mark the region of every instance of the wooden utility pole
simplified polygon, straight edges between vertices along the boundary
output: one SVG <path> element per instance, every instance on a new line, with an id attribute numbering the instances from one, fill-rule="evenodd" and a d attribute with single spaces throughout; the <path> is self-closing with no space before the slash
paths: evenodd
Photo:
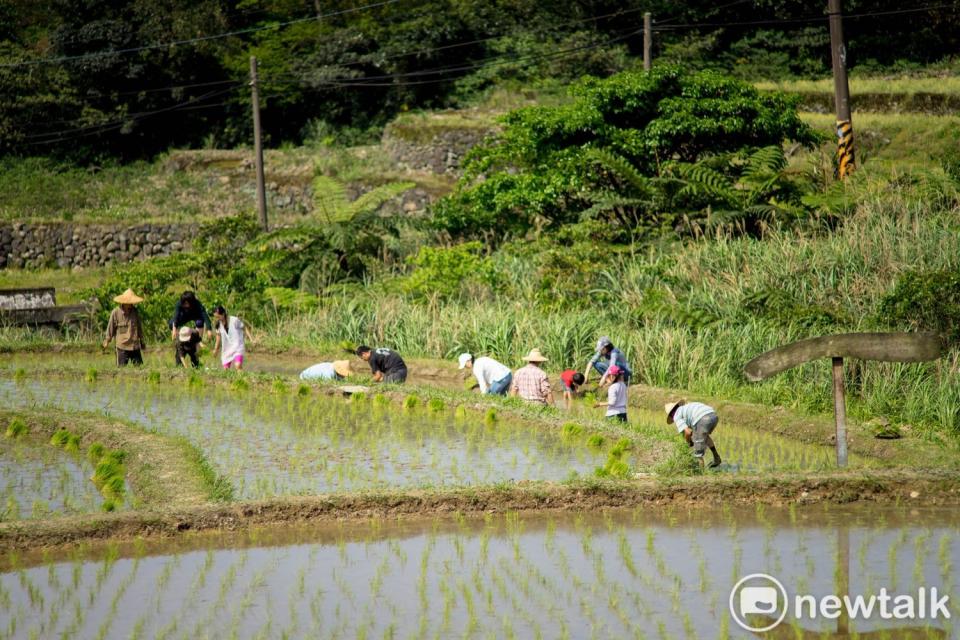
<path id="1" fill-rule="evenodd" d="M 832 357 L 832 369 L 836 435 L 836 451 L 838 467 L 845 467 L 847 463 L 847 444 L 845 419 L 846 415 L 845 402 L 845 388 L 843 376 L 844 370 L 842 357 Z"/>
<path id="2" fill-rule="evenodd" d="M 645 12 L 643 18 L 644 22 L 643 57 L 643 66 L 646 71 L 651 70 L 652 60 L 652 21 L 650 12 Z"/>
<path id="3" fill-rule="evenodd" d="M 847 55 L 843 35 L 841 0 L 828 0 L 828 9 L 835 96 L 836 117 L 837 121 L 836 127 L 838 139 L 838 178 L 843 179 L 855 170 L 855 160 L 852 124 L 850 106 L 849 89 L 846 66 Z"/>
<path id="4" fill-rule="evenodd" d="M 264 232 L 268 230 L 268 224 L 265 193 L 262 139 L 259 102 L 258 85 L 257 60 L 255 56 L 250 56 L 250 84 L 252 92 L 252 103 L 254 134 L 255 166 L 256 170 L 256 194 L 259 219 Z"/>

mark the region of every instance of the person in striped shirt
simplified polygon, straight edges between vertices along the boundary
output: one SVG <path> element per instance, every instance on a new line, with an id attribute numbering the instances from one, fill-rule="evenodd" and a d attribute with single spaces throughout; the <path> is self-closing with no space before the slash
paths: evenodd
<path id="1" fill-rule="evenodd" d="M 664 408 L 667 415 L 667 423 L 675 425 L 690 447 L 694 448 L 694 455 L 703 465 L 703 459 L 705 448 L 709 448 L 713 456 L 713 460 L 708 466 L 713 469 L 721 464 L 721 459 L 711 435 L 718 423 L 718 417 L 716 411 L 711 407 L 703 403 L 680 400 L 665 404 Z"/>

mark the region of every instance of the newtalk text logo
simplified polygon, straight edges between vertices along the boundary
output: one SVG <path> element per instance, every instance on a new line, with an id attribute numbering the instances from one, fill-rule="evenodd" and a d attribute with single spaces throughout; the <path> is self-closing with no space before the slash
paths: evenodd
<path id="1" fill-rule="evenodd" d="M 827 595 L 819 597 L 807 594 L 796 594 L 791 601 L 783 584 L 772 576 L 760 572 L 743 577 L 734 585 L 729 598 L 730 613 L 739 626 L 748 631 L 758 633 L 769 631 L 781 624 L 790 615 L 796 621 L 822 619 L 835 620 L 845 615 L 850 620 L 876 619 L 897 621 L 912 620 L 936 621 L 950 619 L 949 596 L 939 592 L 937 588 L 920 587 L 914 592 L 903 594 L 890 594 L 886 588 L 881 588 L 878 593 L 867 595 Z"/>

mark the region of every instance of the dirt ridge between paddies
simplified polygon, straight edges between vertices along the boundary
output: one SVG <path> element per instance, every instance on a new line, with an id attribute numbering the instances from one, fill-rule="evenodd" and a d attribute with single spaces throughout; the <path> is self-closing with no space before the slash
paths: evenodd
<path id="1" fill-rule="evenodd" d="M 960 505 L 960 478 L 955 473 L 886 471 L 865 473 L 837 472 L 812 477 L 799 474 L 773 474 L 737 477 L 712 476 L 664 480 L 599 481 L 593 480 L 564 483 L 526 482 L 479 487 L 429 490 L 349 493 L 177 507 L 116 513 L 0 523 L 0 551 L 56 547 L 96 541 L 170 537 L 193 531 L 240 531 L 256 527 L 380 519 L 403 520 L 413 518 L 510 512 L 581 511 L 611 508 L 647 506 L 654 508 L 674 506 L 763 504 L 772 506 L 852 503 L 938 505 Z"/>
<path id="2" fill-rule="evenodd" d="M 53 433 L 62 428 L 67 429 L 80 437 L 80 456 L 92 443 L 97 442 L 110 449 L 119 449 L 125 453 L 126 479 L 131 488 L 134 508 L 164 508 L 170 505 L 186 506 L 206 504 L 218 498 L 217 481 L 199 450 L 184 439 L 162 435 L 112 417 L 82 412 L 63 412 L 51 409 L 0 410 L 0 424 L 6 424 L 15 417 L 25 420 L 29 432 L 24 436 L 33 446 L 46 447 Z"/>

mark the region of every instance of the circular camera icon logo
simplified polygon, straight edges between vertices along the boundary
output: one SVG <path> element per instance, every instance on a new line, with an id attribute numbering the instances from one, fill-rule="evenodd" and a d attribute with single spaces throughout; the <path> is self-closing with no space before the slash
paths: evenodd
<path id="1" fill-rule="evenodd" d="M 761 633 L 771 630 L 783 622 L 788 610 L 788 600 L 785 588 L 777 579 L 767 574 L 755 573 L 740 579 L 731 590 L 729 598 L 729 607 L 732 617 L 741 628 L 754 633 Z"/>

